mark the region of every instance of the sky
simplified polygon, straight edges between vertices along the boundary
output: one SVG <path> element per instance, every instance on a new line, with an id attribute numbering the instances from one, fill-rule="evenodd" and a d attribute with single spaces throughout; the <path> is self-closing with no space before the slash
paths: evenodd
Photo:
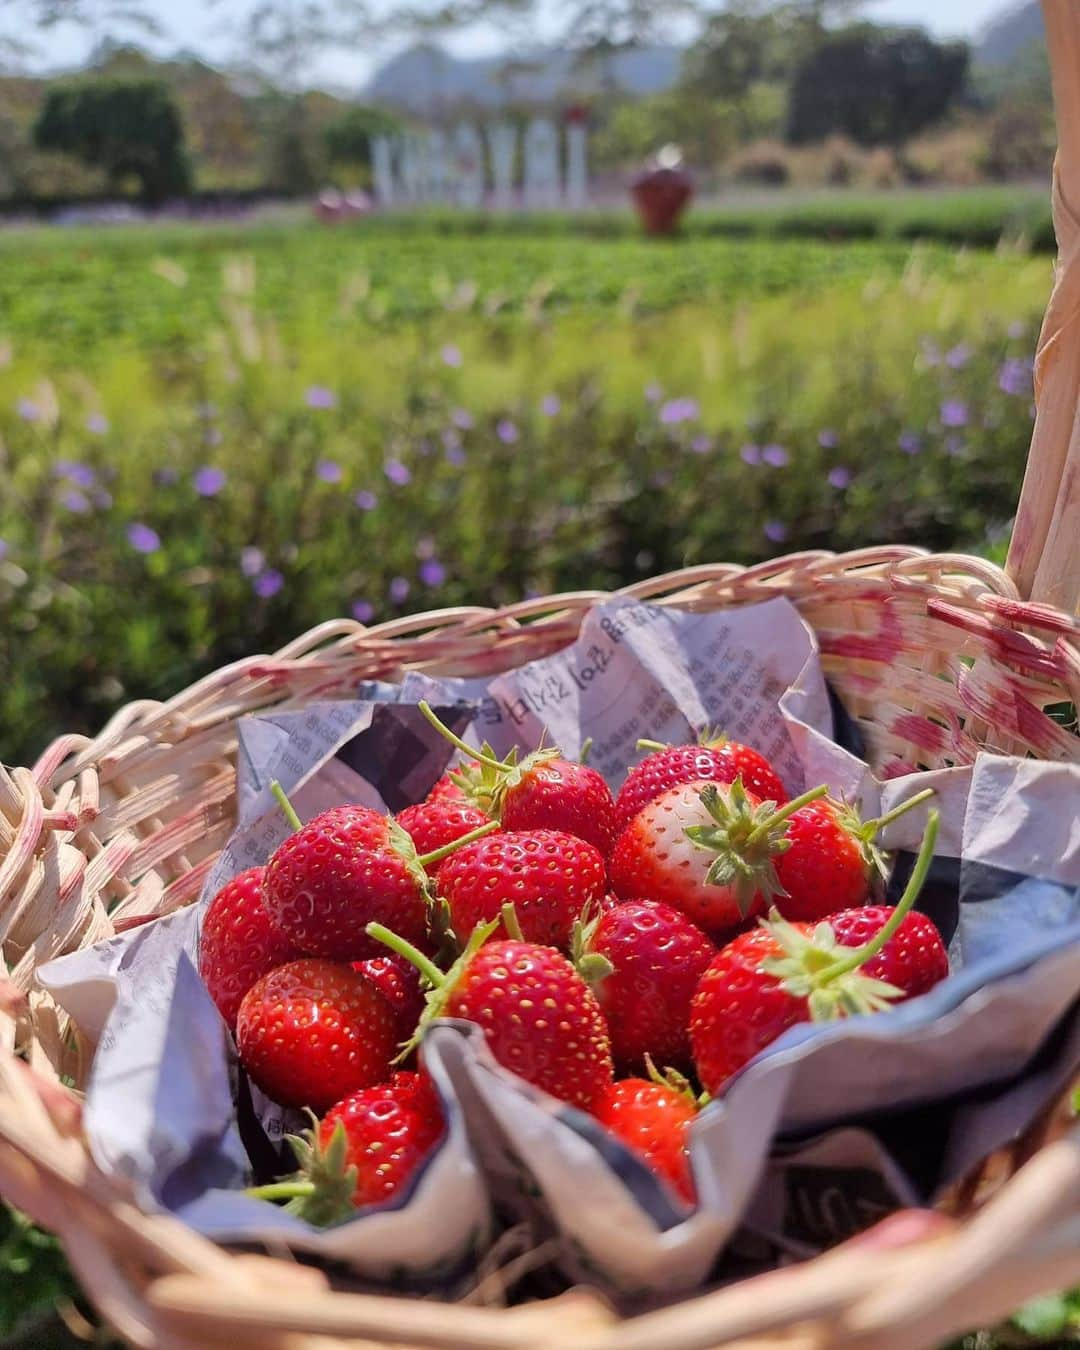
<path id="1" fill-rule="evenodd" d="M 244 9 L 246 0 L 218 0 L 211 6 L 204 0 L 144 0 L 145 7 L 155 16 L 163 31 L 161 38 L 144 44 L 159 51 L 194 50 L 213 60 L 226 62 L 237 54 L 237 37 L 230 29 Z M 873 0 L 866 13 L 880 22 L 920 24 L 939 36 L 973 37 L 986 22 L 1008 5 L 1008 0 Z M 393 43 L 375 51 L 339 50 L 325 52 L 304 82 L 359 92 L 378 64 L 395 50 Z M 84 30 L 63 24 L 38 39 L 42 53 L 28 64 L 39 69 L 68 68 L 83 62 L 93 41 Z M 505 36 L 492 25 L 480 25 L 446 39 L 444 45 L 460 54 L 488 55 L 505 48 Z M 20 0 L 0 0 L 0 28 L 12 33 L 18 31 L 7 19 Z"/>

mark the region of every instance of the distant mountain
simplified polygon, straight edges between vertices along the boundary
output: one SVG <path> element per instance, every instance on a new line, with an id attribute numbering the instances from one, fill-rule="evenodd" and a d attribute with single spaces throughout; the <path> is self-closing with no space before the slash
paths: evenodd
<path id="1" fill-rule="evenodd" d="M 461 59 L 431 44 L 414 46 L 387 61 L 371 78 L 364 97 L 420 115 L 455 106 L 497 107 L 509 104 L 545 104 L 581 97 L 604 89 L 640 96 L 662 91 L 677 82 L 683 53 L 677 46 L 658 46 L 627 49 L 585 60 L 576 52 L 543 49 L 519 56 Z"/>
<path id="2" fill-rule="evenodd" d="M 1011 6 L 985 28 L 974 50 L 974 64 L 985 68 L 1006 66 L 1012 63 L 1035 44 L 1046 41 L 1040 3 L 1036 0 L 1027 0 L 1029 2 Z M 1069 4 L 1073 0 L 1061 0 Z"/>

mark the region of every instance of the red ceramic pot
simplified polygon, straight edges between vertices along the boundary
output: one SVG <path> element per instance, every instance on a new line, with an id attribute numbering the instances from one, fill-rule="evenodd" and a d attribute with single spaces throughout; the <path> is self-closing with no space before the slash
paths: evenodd
<path id="1" fill-rule="evenodd" d="M 653 235 L 667 235 L 673 233 L 694 192 L 694 183 L 691 174 L 683 168 L 660 167 L 647 170 L 636 177 L 631 184 L 631 196 L 646 233 Z"/>

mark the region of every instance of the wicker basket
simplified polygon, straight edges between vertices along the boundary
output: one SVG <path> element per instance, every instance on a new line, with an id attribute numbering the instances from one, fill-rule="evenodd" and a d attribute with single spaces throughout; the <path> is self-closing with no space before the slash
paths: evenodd
<path id="1" fill-rule="evenodd" d="M 569 644 L 598 594 L 579 592 L 508 607 L 441 611 L 368 629 L 346 620 L 324 624 L 271 657 L 255 657 L 220 671 L 164 704 L 146 701 L 127 706 L 95 737 L 63 736 L 29 769 L 0 770 L 0 936 L 11 979 L 0 983 L 0 1194 L 60 1235 L 78 1276 L 104 1316 L 135 1346 L 313 1350 L 370 1345 L 685 1350 L 709 1345 L 913 1349 L 1004 1316 L 1030 1295 L 1080 1282 L 1080 1134 L 1057 1130 L 1053 1113 L 957 1191 L 947 1214 L 908 1212 L 823 1257 L 626 1321 L 587 1290 L 510 1309 L 334 1291 L 322 1273 L 281 1259 L 227 1253 L 170 1218 L 141 1214 L 120 1185 L 94 1168 L 81 1139 L 79 1100 L 59 1080 L 85 1081 L 90 1049 L 33 982 L 38 964 L 193 901 L 234 820 L 236 720 L 269 707 L 351 695 L 359 679 L 397 679 L 407 670 L 473 675 L 509 669 Z M 1036 362 L 1037 420 L 1007 571 L 978 559 L 899 548 L 793 555 L 745 570 L 724 564 L 691 569 L 630 587 L 623 593 L 693 610 L 726 609 L 785 594 L 817 633 L 825 669 L 864 732 L 870 759 L 884 775 L 971 761 L 980 748 L 1080 762 L 1080 739 L 1046 713 L 1054 705 L 1080 701 L 1080 377 L 1080 225 L 1066 202 L 1065 184 L 1080 194 L 1080 2 L 1044 0 L 1061 131 L 1053 201 L 1061 258 Z"/>

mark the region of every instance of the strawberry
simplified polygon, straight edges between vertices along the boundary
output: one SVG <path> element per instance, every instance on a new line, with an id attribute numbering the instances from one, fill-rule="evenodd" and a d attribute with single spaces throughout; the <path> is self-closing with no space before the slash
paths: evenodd
<path id="1" fill-rule="evenodd" d="M 251 986 L 267 972 L 296 958 L 300 954 L 273 922 L 263 900 L 262 888 L 265 868 L 253 867 L 241 872 L 222 887 L 211 901 L 202 918 L 199 941 L 199 971 L 213 1000 L 230 1029 L 234 1029 L 241 1001 Z"/>
<path id="2" fill-rule="evenodd" d="M 643 900 L 622 901 L 575 928 L 573 952 L 576 964 L 593 987 L 608 1025 L 614 1061 L 625 1068 L 640 1068 L 648 1054 L 663 1064 L 686 1065 L 689 1061 L 688 1023 L 690 1004 L 702 974 L 716 954 L 715 944 L 683 914 L 665 904 Z"/>
<path id="3" fill-rule="evenodd" d="M 396 815 L 395 819 L 411 838 L 418 854 L 425 854 L 441 849 L 489 823 L 489 817 L 462 799 L 456 800 L 444 797 L 430 800 L 405 808 Z"/>
<path id="4" fill-rule="evenodd" d="M 445 974 L 417 950 L 381 925 L 371 924 L 369 934 L 406 957 L 422 972 L 431 990 L 416 1040 L 435 1017 L 461 1018 L 482 1028 L 493 1056 L 500 1064 L 549 1094 L 586 1110 L 612 1079 L 613 1071 L 607 1027 L 591 990 L 566 957 L 553 948 L 513 939 L 489 942 L 498 924 L 496 920 L 475 929 L 461 956 Z"/>
<path id="5" fill-rule="evenodd" d="M 327 809 L 302 826 L 278 788 L 277 796 L 296 829 L 277 849 L 267 866 L 264 884 L 265 902 L 273 920 L 300 951 L 347 962 L 382 954 L 381 949 L 366 936 L 365 925 L 373 921 L 390 923 L 412 942 L 425 941 L 429 908 L 428 878 L 424 867 L 438 861 L 461 840 L 420 857 L 406 831 L 393 819 L 360 805 L 345 805 Z M 489 821 L 482 828 L 487 832 L 498 827 Z"/>
<path id="6" fill-rule="evenodd" d="M 774 864 L 779 887 L 775 893 L 775 906 L 785 919 L 812 922 L 846 908 L 862 905 L 869 900 L 875 879 L 888 873 L 882 853 L 873 842 L 879 830 L 933 794 L 929 789 L 917 794 L 885 816 L 865 822 L 850 808 L 826 798 L 809 802 L 788 817 L 785 835 L 787 848 L 776 856 Z"/>
<path id="7" fill-rule="evenodd" d="M 639 742 L 639 748 L 654 747 L 653 752 L 630 770 L 615 800 L 615 827 L 619 832 L 648 804 L 672 788 L 686 783 L 709 781 L 728 785 L 740 777 L 747 791 L 761 801 L 769 800 L 781 806 L 789 799 L 779 777 L 766 758 L 757 751 L 741 743 L 720 738 L 702 744 L 662 746 L 654 742 Z"/>
<path id="8" fill-rule="evenodd" d="M 657 1175 L 664 1179 L 682 1199 L 692 1204 L 696 1199 L 688 1149 L 688 1129 L 697 1112 L 697 1107 L 691 1095 L 662 1082 L 633 1077 L 609 1084 L 593 1104 L 593 1116 L 633 1152 Z"/>
<path id="9" fill-rule="evenodd" d="M 442 863 L 437 874 L 437 891 L 448 907 L 451 927 L 462 941 L 479 924 L 498 918 L 505 902 L 513 903 L 525 940 L 567 949 L 573 924 L 585 908 L 602 897 L 606 886 L 604 859 L 596 848 L 578 837 L 555 830 L 528 831 L 501 831 L 462 847 Z"/>
<path id="10" fill-rule="evenodd" d="M 395 1036 L 399 1043 L 408 1041 L 415 1032 L 425 1005 L 424 989 L 417 971 L 403 957 L 388 952 L 383 955 L 352 964 L 352 968 L 365 977 L 382 995 L 392 1009 L 395 1020 Z"/>
<path id="11" fill-rule="evenodd" d="M 703 975 L 691 1005 L 690 1028 L 691 1047 L 698 1075 L 706 1091 L 714 1096 L 740 1068 L 794 1024 L 810 1020 L 819 1021 L 883 1010 L 906 995 L 904 989 L 870 974 L 876 957 L 885 956 L 884 969 L 910 970 L 904 955 L 895 956 L 889 947 L 919 893 L 931 861 L 939 824 L 938 812 L 931 812 L 919 856 L 902 899 L 865 944 L 851 947 L 841 941 L 828 921 L 813 925 L 778 919 L 739 935 L 722 949 Z M 925 969 L 946 973 L 939 963 Z M 852 921 L 844 915 L 842 930 Z"/>
<path id="12" fill-rule="evenodd" d="M 948 957 L 939 930 L 928 916 L 913 910 L 906 915 L 880 952 L 861 967 L 862 973 L 892 985 L 903 991 L 904 999 L 922 995 L 949 974 Z M 870 942 L 889 921 L 894 912 L 892 907 L 880 905 L 845 910 L 829 916 L 828 921 L 838 944 L 844 947 L 858 947 Z"/>
<path id="13" fill-rule="evenodd" d="M 460 804 L 467 804 L 466 792 L 456 778 L 462 775 L 475 774 L 481 767 L 478 761 L 470 758 L 468 762 L 442 775 L 429 791 L 424 801 L 430 803 L 436 801 L 451 801 Z"/>
<path id="14" fill-rule="evenodd" d="M 240 1059 L 253 1081 L 280 1105 L 325 1110 L 350 1092 L 379 1083 L 389 1076 L 391 1059 L 397 1046 L 394 1011 L 373 984 L 347 966 L 320 959 L 303 959 L 281 966 L 262 977 L 244 996 L 237 1019 L 237 1040 Z"/>
<path id="15" fill-rule="evenodd" d="M 444 1132 L 445 1124 L 441 1103 L 426 1075 L 397 1071 L 389 1082 L 358 1090 L 336 1103 L 313 1129 L 300 1136 L 287 1136 L 301 1170 L 293 1177 L 248 1192 L 262 1199 L 289 1199 L 286 1210 L 321 1227 L 347 1218 L 354 1209 L 391 1200 L 408 1182 L 433 1151 Z"/>
<path id="16" fill-rule="evenodd" d="M 427 703 L 418 706 L 430 723 L 460 749 L 474 756 L 477 767 L 451 776 L 462 786 L 468 799 L 509 830 L 536 829 L 558 830 L 582 838 L 606 855 L 615 837 L 615 801 L 601 773 L 581 763 L 563 758 L 557 749 L 541 749 L 528 754 L 519 763 L 516 749 L 504 760 L 497 759 L 487 744 L 476 753 L 442 724 Z"/>
<path id="17" fill-rule="evenodd" d="M 645 898 L 663 902 L 681 911 L 710 935 L 725 933 L 749 915 L 761 913 L 778 886 L 771 859 L 784 848 L 784 824 L 788 815 L 810 797 L 824 795 L 824 786 L 778 809 L 746 792 L 738 778 L 729 786 L 700 781 L 680 785 L 666 791 L 643 808 L 622 831 L 609 857 L 609 878 L 614 891 L 624 899 Z"/>

